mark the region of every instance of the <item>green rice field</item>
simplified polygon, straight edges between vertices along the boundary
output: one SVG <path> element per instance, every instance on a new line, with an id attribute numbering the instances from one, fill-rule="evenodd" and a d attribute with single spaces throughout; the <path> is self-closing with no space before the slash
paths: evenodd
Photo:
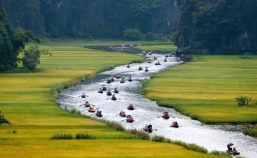
<path id="1" fill-rule="evenodd" d="M 151 142 L 148 140 L 140 140 L 134 135 L 127 132 L 118 131 L 111 127 L 106 123 L 97 121 L 81 115 L 63 110 L 54 102 L 50 100 L 51 96 L 50 89 L 56 84 L 67 82 L 71 82 L 75 80 L 92 76 L 99 72 L 110 68 L 116 65 L 125 64 L 131 62 L 144 60 L 142 57 L 134 55 L 118 52 L 106 52 L 98 50 L 93 50 L 82 47 L 89 45 L 98 45 L 121 44 L 125 41 L 110 42 L 112 41 L 101 42 L 65 41 L 63 42 L 45 42 L 39 45 L 40 49 L 49 51 L 51 54 L 41 55 L 41 63 L 38 67 L 37 71 L 33 73 L 18 73 L 0 74 L 0 110 L 5 117 L 11 122 L 11 125 L 4 124 L 0 125 L 0 157 L 5 158 L 52 157 L 77 157 L 164 157 L 185 158 L 189 157 L 193 158 L 218 157 L 188 150 L 183 147 L 176 145 L 164 143 Z M 75 135 L 80 133 L 85 133 L 96 137 L 96 139 L 75 139 Z M 71 135 L 73 139 L 51 139 L 55 134 Z M 148 97 L 157 97 L 149 92 Z M 182 102 L 182 98 L 177 98 L 179 102 Z M 149 86 L 155 82 L 153 81 Z"/>
<path id="2" fill-rule="evenodd" d="M 195 62 L 186 63 L 182 65 L 170 68 L 153 76 L 153 79 L 148 82 L 144 86 L 143 91 L 146 97 L 156 101 L 160 105 L 174 108 L 184 114 L 205 123 L 213 124 L 227 123 L 232 124 L 253 123 L 257 123 L 257 109 L 256 105 L 257 101 L 257 56 L 198 56 Z M 240 96 L 242 95 L 249 96 L 247 97 L 253 98 L 248 107 L 238 107 L 234 97 Z"/>

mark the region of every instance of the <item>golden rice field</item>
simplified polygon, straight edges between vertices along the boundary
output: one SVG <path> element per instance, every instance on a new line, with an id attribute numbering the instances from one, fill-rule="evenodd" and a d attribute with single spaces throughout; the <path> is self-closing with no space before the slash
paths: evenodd
<path id="1" fill-rule="evenodd" d="M 107 68 L 137 60 L 143 60 L 139 56 L 118 52 L 105 52 L 98 50 L 92 50 L 82 47 L 86 45 L 107 45 L 114 42 L 94 42 L 68 41 L 64 42 L 46 42 L 39 45 L 40 49 L 48 50 L 52 55 L 41 55 L 41 63 L 38 67 L 38 71 L 33 73 L 0 74 L 0 110 L 4 116 L 13 124 L 0 126 L 0 157 L 3 158 L 53 157 L 122 157 L 174 157 L 183 158 L 189 157 L 193 158 L 210 157 L 216 157 L 187 150 L 183 147 L 170 144 L 159 143 L 136 139 L 134 135 L 124 132 L 116 131 L 105 123 L 96 121 L 84 116 L 76 114 L 60 109 L 56 103 L 50 101 L 50 88 L 55 84 L 74 80 L 80 77 L 91 76 L 98 72 Z M 57 133 L 65 133 L 73 135 L 80 133 L 86 133 L 96 136 L 98 139 L 86 140 L 79 140 L 75 139 L 67 140 L 52 140 L 51 137 Z M 124 42 L 115 42 L 119 44 Z"/>
<path id="2" fill-rule="evenodd" d="M 245 95 L 252 98 L 250 105 L 257 104 L 257 60 L 257 56 L 198 56 L 197 61 L 183 64 L 183 65 L 172 67 L 156 75 L 144 86 L 143 90 L 146 94 L 145 96 L 153 100 L 156 100 L 159 105 L 175 108 L 182 113 L 206 123 L 257 123 L 257 106 L 253 107 L 239 107 L 236 102 L 235 97 Z"/>

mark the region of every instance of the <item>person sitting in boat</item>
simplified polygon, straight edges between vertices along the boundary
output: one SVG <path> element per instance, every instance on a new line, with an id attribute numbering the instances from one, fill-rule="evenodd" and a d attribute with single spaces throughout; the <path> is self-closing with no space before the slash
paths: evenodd
<path id="1" fill-rule="evenodd" d="M 108 78 L 107 83 L 111 83 L 111 79 L 109 79 Z"/>
<path id="2" fill-rule="evenodd" d="M 114 93 L 118 93 L 119 92 L 117 88 L 114 88 Z"/>
<path id="3" fill-rule="evenodd" d="M 115 94 L 112 94 L 112 98 L 110 99 L 115 100 L 116 100 L 116 98 Z"/>
<path id="4" fill-rule="evenodd" d="M 88 111 L 91 112 L 95 112 L 94 108 L 93 107 L 89 107 Z"/>
<path id="5" fill-rule="evenodd" d="M 86 107 L 90 107 L 90 105 L 87 99 L 84 105 Z"/>
<path id="6" fill-rule="evenodd" d="M 132 76 L 129 76 L 129 77 L 128 81 L 132 81 Z"/>
<path id="7" fill-rule="evenodd" d="M 97 109 L 96 114 L 96 116 L 101 117 L 102 116 L 101 112 L 103 112 L 99 109 Z"/>
<path id="8" fill-rule="evenodd" d="M 80 97 L 82 98 L 86 98 L 86 94 L 83 93 Z"/>
<path id="9" fill-rule="evenodd" d="M 133 117 L 131 115 L 127 115 L 127 122 L 133 122 Z"/>
<path id="10" fill-rule="evenodd" d="M 151 59 L 148 59 L 148 63 L 151 63 Z"/>
<path id="11" fill-rule="evenodd" d="M 228 146 L 228 151 L 232 151 L 232 147 L 230 146 Z"/>
<path id="12" fill-rule="evenodd" d="M 114 77 L 112 75 L 110 79 L 112 83 L 113 81 L 114 83 Z"/>
<path id="13" fill-rule="evenodd" d="M 154 65 L 161 65 L 159 62 L 159 61 Z"/>
<path id="14" fill-rule="evenodd" d="M 127 68 L 130 68 L 130 65 L 128 63 Z"/>
<path id="15" fill-rule="evenodd" d="M 121 117 L 122 116 L 126 114 L 125 113 L 122 109 L 120 112 Z"/>
<path id="16" fill-rule="evenodd" d="M 144 55 L 146 55 L 146 51 L 145 50 L 141 53 Z"/>
<path id="17" fill-rule="evenodd" d="M 112 94 L 110 90 L 107 90 L 107 95 L 109 96 L 113 95 Z"/>
<path id="18" fill-rule="evenodd" d="M 116 78 L 119 79 L 121 78 L 121 75 L 119 73 Z"/>
<path id="19" fill-rule="evenodd" d="M 106 86 L 104 85 L 102 85 L 102 89 L 103 91 L 107 90 Z"/>
<path id="20" fill-rule="evenodd" d="M 103 93 L 103 91 L 101 87 L 98 91 L 98 93 Z"/>
<path id="21" fill-rule="evenodd" d="M 121 83 L 125 83 L 125 79 L 123 77 L 120 82 Z"/>
<path id="22" fill-rule="evenodd" d="M 143 69 L 140 65 L 138 69 L 139 70 L 143 70 Z"/>
<path id="23" fill-rule="evenodd" d="M 154 57 L 154 60 L 157 60 L 157 57 Z"/>
<path id="24" fill-rule="evenodd" d="M 165 57 L 164 62 L 167 62 L 167 59 Z"/>
<path id="25" fill-rule="evenodd" d="M 145 68 L 145 72 L 148 72 L 149 71 L 147 67 Z"/>

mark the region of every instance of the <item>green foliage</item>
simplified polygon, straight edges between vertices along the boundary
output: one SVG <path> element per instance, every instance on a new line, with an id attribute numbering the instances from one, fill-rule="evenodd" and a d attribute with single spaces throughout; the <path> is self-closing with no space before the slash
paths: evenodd
<path id="1" fill-rule="evenodd" d="M 251 100 L 253 98 L 249 98 L 248 96 L 241 95 L 243 96 L 237 96 L 235 99 L 237 103 L 237 105 L 241 107 L 241 106 L 245 106 L 248 105 L 248 104 Z"/>
<path id="2" fill-rule="evenodd" d="M 4 7 L 0 7 L 0 72 L 3 72 L 17 68 L 17 64 L 19 52 L 21 52 L 25 47 L 25 43 L 33 41 L 39 42 L 40 41 L 38 37 L 36 37 L 29 31 L 22 30 L 21 28 L 15 29 L 17 30 L 12 29 L 8 22 L 5 18 L 5 12 L 3 8 Z"/>
<path id="3" fill-rule="evenodd" d="M 257 125 L 255 128 L 246 130 L 244 132 L 245 135 L 250 135 L 248 136 L 256 137 L 257 139 Z"/>
<path id="4" fill-rule="evenodd" d="M 96 136 L 88 134 L 89 133 L 77 133 L 76 135 L 76 139 L 96 139 Z"/>
<path id="5" fill-rule="evenodd" d="M 213 54 L 236 54 L 239 50 L 243 51 L 248 49 L 252 51 L 256 49 L 257 43 L 256 41 L 257 37 L 257 30 L 252 28 L 256 26 L 256 19 L 253 18 L 253 15 L 257 15 L 256 8 L 257 4 L 252 0 L 248 1 L 236 0 L 232 1 L 224 0 L 215 1 L 211 0 L 201 1 L 203 0 L 180 0 L 182 1 L 177 1 L 177 3 L 183 12 L 182 13 L 179 21 L 176 27 L 175 36 L 176 45 L 180 47 L 185 47 L 189 46 L 193 49 L 202 52 L 200 51 L 206 49 L 208 53 Z M 248 44 L 242 44 L 242 41 L 248 41 Z"/>
<path id="6" fill-rule="evenodd" d="M 143 35 L 140 31 L 140 30 L 135 28 L 133 29 L 128 29 L 124 31 L 123 30 L 123 35 L 125 40 L 136 41 L 142 40 L 143 39 Z"/>
<path id="7" fill-rule="evenodd" d="M 74 108 L 72 108 L 70 112 L 73 114 L 76 114 L 81 115 L 81 112 L 78 110 Z"/>
<path id="8" fill-rule="evenodd" d="M 22 59 L 23 65 L 26 68 L 30 70 L 35 70 L 37 65 L 40 64 L 40 60 L 41 52 L 38 47 L 39 46 L 34 45 L 32 46 L 31 46 L 26 50 L 24 50 L 24 55 Z"/>
<path id="9" fill-rule="evenodd" d="M 72 134 L 68 133 L 58 133 L 54 134 L 51 138 L 52 139 L 73 139 Z"/>
<path id="10" fill-rule="evenodd" d="M 143 131 L 139 131 L 135 129 L 132 129 L 128 131 L 132 134 L 135 134 L 137 139 L 148 140 L 150 140 L 150 138 L 149 134 Z"/>
<path id="11" fill-rule="evenodd" d="M 216 150 L 212 151 L 208 154 L 214 155 L 218 155 L 218 156 L 231 158 L 232 157 L 230 153 L 218 151 Z"/>
<path id="12" fill-rule="evenodd" d="M 125 128 L 119 123 L 109 121 L 105 121 L 106 124 L 107 122 L 107 126 L 108 125 L 116 130 L 121 131 L 125 131 Z"/>

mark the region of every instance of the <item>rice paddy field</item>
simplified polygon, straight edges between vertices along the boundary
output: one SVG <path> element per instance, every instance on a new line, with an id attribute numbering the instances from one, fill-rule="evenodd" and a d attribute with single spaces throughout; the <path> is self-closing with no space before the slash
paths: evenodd
<path id="1" fill-rule="evenodd" d="M 92 76 L 98 72 L 108 69 L 116 65 L 125 64 L 130 62 L 144 60 L 139 56 L 118 52 L 106 52 L 98 50 L 93 50 L 85 48 L 82 46 L 91 45 L 122 44 L 125 42 L 92 42 L 70 41 L 64 42 L 45 42 L 39 45 L 40 49 L 49 51 L 51 54 L 41 55 L 41 63 L 38 67 L 37 71 L 33 73 L 18 73 L 0 74 L 0 110 L 5 117 L 11 122 L 11 125 L 4 124 L 0 125 L 0 158 L 10 157 L 14 158 L 43 157 L 121 157 L 170 157 L 179 158 L 190 157 L 194 158 L 209 157 L 217 157 L 188 150 L 183 147 L 171 144 L 163 143 L 151 142 L 147 140 L 138 140 L 135 135 L 125 132 L 116 130 L 105 123 L 94 120 L 76 113 L 72 113 L 61 109 L 58 104 L 50 100 L 51 96 L 50 89 L 56 84 L 75 80 Z M 94 139 L 75 139 L 75 135 L 83 133 L 94 137 Z M 50 139 L 57 134 L 62 135 L 71 136 L 73 139 Z"/>
<path id="2" fill-rule="evenodd" d="M 176 67 L 172 67 L 164 71 L 153 76 L 153 79 L 146 83 L 143 89 L 146 97 L 157 101 L 158 105 L 170 107 L 174 108 L 184 114 L 208 124 L 217 124 L 228 123 L 230 124 L 257 123 L 257 109 L 256 105 L 257 101 L 257 56 L 198 56 L 196 61 L 184 64 Z M 244 95 L 253 99 L 251 100 L 248 107 L 239 107 L 236 102 L 235 97 Z"/>

